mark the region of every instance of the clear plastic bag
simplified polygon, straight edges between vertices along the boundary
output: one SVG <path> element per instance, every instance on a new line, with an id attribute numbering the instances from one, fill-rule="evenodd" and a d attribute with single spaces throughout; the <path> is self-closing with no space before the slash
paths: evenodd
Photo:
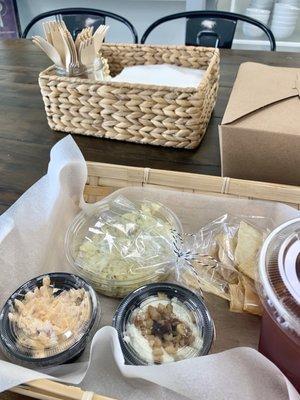
<path id="1" fill-rule="evenodd" d="M 122 196 L 108 201 L 100 202 L 88 208 L 77 216 L 71 226 L 67 235 L 67 254 L 70 261 L 84 277 L 90 281 L 99 292 L 116 297 L 122 297 L 137 287 L 150 282 L 165 279 L 169 274 L 175 265 L 176 257 L 174 250 L 174 232 L 182 232 L 181 224 L 176 216 L 171 210 L 159 203 L 146 201 L 138 202 L 132 202 Z"/>
<path id="2" fill-rule="evenodd" d="M 272 227 L 272 221 L 262 217 L 236 217 L 226 214 L 199 229 L 198 234 L 184 236 L 178 253 L 179 259 L 177 266 L 177 278 L 179 282 L 200 293 L 209 292 L 230 301 L 230 310 L 236 312 L 249 312 L 255 314 L 261 314 L 261 308 L 259 299 L 256 293 L 255 284 L 257 269 L 258 255 L 264 239 Z"/>

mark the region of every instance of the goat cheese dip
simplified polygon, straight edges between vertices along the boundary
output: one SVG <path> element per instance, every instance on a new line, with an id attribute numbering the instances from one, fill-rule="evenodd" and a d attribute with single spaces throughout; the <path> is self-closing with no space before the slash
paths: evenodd
<path id="1" fill-rule="evenodd" d="M 123 337 L 125 342 L 137 353 L 139 358 L 148 364 L 158 363 L 158 364 L 171 362 L 193 357 L 197 355 L 201 349 L 203 344 L 202 334 L 195 320 L 194 314 L 187 307 L 187 306 L 176 297 L 169 299 L 164 293 L 159 293 L 155 296 L 151 296 L 141 303 L 140 306 L 133 311 L 126 325 L 126 329 Z"/>
<path id="2" fill-rule="evenodd" d="M 23 300 L 15 299 L 8 317 L 17 334 L 17 346 L 28 351 L 33 358 L 43 358 L 48 354 L 51 348 L 53 354 L 59 353 L 61 347 L 69 347 L 77 341 L 81 337 L 90 321 L 92 313 L 92 307 L 91 300 L 88 293 L 84 288 L 64 290 L 59 291 L 51 286 L 50 276 L 44 277 L 42 286 L 36 288 L 32 291 L 28 291 L 25 295 Z"/>

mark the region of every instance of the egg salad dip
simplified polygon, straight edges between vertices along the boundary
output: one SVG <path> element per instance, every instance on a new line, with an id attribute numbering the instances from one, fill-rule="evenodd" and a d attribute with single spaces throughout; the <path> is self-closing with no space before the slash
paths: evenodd
<path id="1" fill-rule="evenodd" d="M 80 273 L 94 284 L 95 288 L 101 291 L 103 282 L 107 282 L 107 292 L 111 289 L 112 295 L 125 294 L 144 284 L 149 277 L 154 279 L 158 276 L 165 278 L 170 271 L 170 264 L 175 262 L 176 257 L 173 249 L 174 237 L 174 228 L 164 214 L 166 209 L 161 204 L 146 201 L 126 211 L 112 208 L 97 215 L 85 234 L 83 240 L 79 243 L 78 250 L 75 260 L 75 265 L 80 268 Z M 122 285 L 128 284 L 129 290 Z"/>
<path id="2" fill-rule="evenodd" d="M 126 325 L 126 329 L 124 333 L 124 340 L 138 355 L 141 360 L 150 364 L 157 363 L 164 363 L 181 360 L 192 357 L 198 354 L 202 347 L 203 341 L 202 335 L 192 313 L 184 304 L 175 297 L 169 299 L 164 293 L 158 293 L 157 296 L 150 296 L 147 300 L 143 301 L 139 307 L 134 310 Z"/>
<path id="3" fill-rule="evenodd" d="M 17 346 L 30 352 L 33 358 L 42 358 L 49 354 L 49 350 L 52 349 L 52 355 L 60 352 L 60 348 L 66 349 L 66 343 L 68 348 L 80 338 L 90 320 L 92 312 L 92 304 L 88 293 L 84 288 L 65 290 L 54 289 L 51 285 L 49 276 L 45 276 L 41 287 L 37 287 L 32 291 L 28 291 L 25 295 L 23 300 L 15 299 L 8 317 L 16 332 L 17 342 Z"/>

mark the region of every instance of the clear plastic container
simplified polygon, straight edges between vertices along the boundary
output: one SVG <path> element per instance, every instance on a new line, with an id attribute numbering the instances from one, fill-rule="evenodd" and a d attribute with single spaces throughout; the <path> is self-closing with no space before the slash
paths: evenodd
<path id="1" fill-rule="evenodd" d="M 265 311 L 263 315 L 259 348 L 262 353 L 277 365 L 296 387 L 300 392 L 300 218 L 298 218 L 287 222 L 278 227 L 269 235 L 264 244 L 261 251 L 259 266 L 259 273 L 260 283 L 259 288 L 260 296 L 264 306 Z"/>
<path id="2" fill-rule="evenodd" d="M 110 80 L 110 73 L 108 64 L 107 60 L 100 56 L 100 57 L 96 58 L 92 64 L 88 65 L 81 65 L 77 64 L 71 65 L 68 69 L 61 67 L 55 66 L 55 71 L 58 76 L 63 76 L 76 77 L 84 79 L 89 79 L 99 81 L 105 81 Z"/>
<path id="3" fill-rule="evenodd" d="M 0 315 L 0 346 L 6 357 L 14 363 L 33 368 L 53 366 L 73 361 L 81 354 L 98 327 L 101 314 L 100 306 L 95 292 L 90 285 L 81 278 L 75 275 L 66 273 L 49 273 L 37 277 L 25 283 L 12 294 L 5 304 Z"/>
<path id="4" fill-rule="evenodd" d="M 175 284 L 167 283 L 154 283 L 141 287 L 130 294 L 120 303 L 113 320 L 113 326 L 117 329 L 121 346 L 126 363 L 133 365 L 147 365 L 178 361 L 189 358 L 205 355 L 209 352 L 215 336 L 214 324 L 202 299 L 188 289 Z M 171 306 L 171 310 L 166 308 Z"/>
<path id="5" fill-rule="evenodd" d="M 78 214 L 67 231 L 65 243 L 67 258 L 79 274 L 89 281 L 98 292 L 108 296 L 122 298 L 135 289 L 145 284 L 165 280 L 174 268 L 177 258 L 173 248 L 177 232 L 182 233 L 182 226 L 175 214 L 169 209 L 161 204 L 144 201 L 140 202 L 132 202 L 121 196 L 109 201 L 97 203 Z"/>

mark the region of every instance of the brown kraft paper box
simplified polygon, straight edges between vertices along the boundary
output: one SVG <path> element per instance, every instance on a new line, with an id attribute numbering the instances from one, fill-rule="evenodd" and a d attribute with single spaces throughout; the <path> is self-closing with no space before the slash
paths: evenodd
<path id="1" fill-rule="evenodd" d="M 300 185 L 300 69 L 275 67 L 249 62 L 241 64 L 219 131 L 222 171 L 222 176 L 244 179 L 296 185 Z"/>

